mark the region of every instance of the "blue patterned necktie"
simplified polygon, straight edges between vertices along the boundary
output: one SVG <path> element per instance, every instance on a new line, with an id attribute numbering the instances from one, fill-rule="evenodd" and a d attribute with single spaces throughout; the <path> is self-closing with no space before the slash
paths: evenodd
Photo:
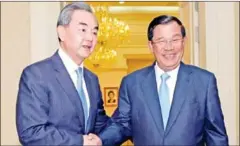
<path id="1" fill-rule="evenodd" d="M 88 109 L 86 98 L 83 88 L 83 70 L 80 66 L 76 71 L 77 73 L 77 89 L 82 105 L 84 111 L 85 123 L 85 129 L 86 129 L 88 117 L 89 112 Z"/>
<path id="2" fill-rule="evenodd" d="M 161 75 L 161 83 L 159 91 L 159 96 L 161 108 L 163 121 L 164 125 L 164 130 L 166 127 L 169 115 L 170 107 L 169 92 L 169 91 L 168 87 L 166 83 L 167 79 L 169 79 L 170 76 L 166 73 L 165 73 Z"/>

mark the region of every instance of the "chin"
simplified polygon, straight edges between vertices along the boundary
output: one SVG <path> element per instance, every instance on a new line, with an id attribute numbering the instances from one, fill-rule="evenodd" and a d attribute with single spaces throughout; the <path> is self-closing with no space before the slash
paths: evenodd
<path id="1" fill-rule="evenodd" d="M 165 66 L 165 67 L 170 69 L 171 67 L 171 69 L 177 67 L 179 63 L 175 61 L 164 61 L 166 62 L 162 64 Z"/>
<path id="2" fill-rule="evenodd" d="M 163 63 L 167 66 L 173 66 L 178 63 L 174 60 L 175 61 L 171 60 L 165 60 L 164 62 L 166 63 Z"/>
<path id="3" fill-rule="evenodd" d="M 166 64 L 167 67 L 173 69 L 174 69 L 180 64 L 175 62 L 174 63 Z"/>
<path id="4" fill-rule="evenodd" d="M 83 52 L 80 54 L 78 55 L 84 58 L 87 58 L 92 54 L 87 52 Z"/>
<path id="5" fill-rule="evenodd" d="M 84 55 L 82 56 L 85 60 L 86 59 L 91 55 Z"/>

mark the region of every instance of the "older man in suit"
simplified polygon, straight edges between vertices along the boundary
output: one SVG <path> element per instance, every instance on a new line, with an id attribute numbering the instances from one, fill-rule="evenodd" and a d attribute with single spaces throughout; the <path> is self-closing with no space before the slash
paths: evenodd
<path id="1" fill-rule="evenodd" d="M 119 93 L 119 104 L 112 118 L 113 123 L 109 126 L 99 135 L 105 145 L 116 144 L 120 144 L 130 137 L 135 145 L 220 145 L 228 145 L 228 137 L 226 133 L 218 92 L 216 80 L 214 74 L 210 72 L 191 65 L 187 65 L 181 62 L 184 51 L 184 46 L 186 42 L 186 36 L 185 29 L 180 20 L 173 16 L 162 15 L 153 19 L 149 25 L 148 30 L 148 43 L 150 50 L 156 58 L 156 62 L 152 65 L 134 72 L 123 78 Z"/>
<path id="2" fill-rule="evenodd" d="M 60 47 L 54 55 L 44 60 L 33 64 L 25 68 L 23 72 L 20 80 L 17 104 L 17 129 L 20 141 L 24 145 L 101 145 L 101 140 L 95 135 L 90 133 L 98 134 L 106 125 L 109 118 L 106 115 L 103 107 L 103 103 L 99 84 L 98 77 L 83 66 L 83 61 L 92 53 L 97 42 L 98 24 L 97 20 L 88 4 L 79 2 L 80 3 L 71 3 L 63 8 L 59 16 L 57 24 L 57 29 L 60 45 Z"/>

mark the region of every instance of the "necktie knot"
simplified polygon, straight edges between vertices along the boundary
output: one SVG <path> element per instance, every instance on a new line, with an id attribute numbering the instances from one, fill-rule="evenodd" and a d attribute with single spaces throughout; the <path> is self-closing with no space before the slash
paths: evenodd
<path id="1" fill-rule="evenodd" d="M 166 73 L 165 73 L 161 75 L 161 78 L 162 82 L 166 82 L 167 78 L 168 80 L 170 76 Z"/>

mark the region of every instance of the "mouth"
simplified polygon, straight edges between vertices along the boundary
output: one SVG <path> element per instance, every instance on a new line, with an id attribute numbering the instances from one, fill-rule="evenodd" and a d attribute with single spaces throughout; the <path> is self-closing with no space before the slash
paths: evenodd
<path id="1" fill-rule="evenodd" d="M 176 55 L 177 54 L 167 54 L 163 55 L 166 59 L 174 59 Z"/>
<path id="2" fill-rule="evenodd" d="M 83 45 L 82 47 L 86 49 L 90 50 L 92 46 L 88 45 Z"/>

